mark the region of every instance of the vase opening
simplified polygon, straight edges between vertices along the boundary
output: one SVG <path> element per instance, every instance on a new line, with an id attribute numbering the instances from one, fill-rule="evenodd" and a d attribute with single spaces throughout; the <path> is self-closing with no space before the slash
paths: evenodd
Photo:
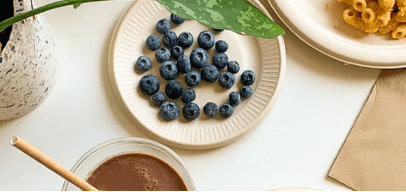
<path id="1" fill-rule="evenodd" d="M 14 4 L 13 0 L 1 0 L 0 3 L 0 22 L 5 20 L 9 18 L 14 16 Z M 5 29 L 5 30 L 0 32 L 0 53 L 2 52 L 8 41 L 9 40 L 12 29 L 12 26 L 10 26 Z"/>

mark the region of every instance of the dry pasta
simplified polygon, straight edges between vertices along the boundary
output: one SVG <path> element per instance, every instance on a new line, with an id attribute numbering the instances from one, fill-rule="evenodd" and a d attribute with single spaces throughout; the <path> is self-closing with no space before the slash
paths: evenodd
<path id="1" fill-rule="evenodd" d="M 399 22 L 394 19 L 390 20 L 392 21 L 389 21 L 388 25 L 385 26 L 380 28 L 379 31 L 380 34 L 385 34 L 389 33 L 395 29 L 396 29 L 399 23 Z"/>
<path id="2" fill-rule="evenodd" d="M 406 8 L 406 0 L 396 0 L 396 5 L 397 5 L 399 9 Z"/>
<path id="3" fill-rule="evenodd" d="M 346 9 L 343 13 L 343 17 L 345 22 L 354 27 L 363 30 L 365 30 L 365 23 L 362 19 L 361 15 L 358 13 L 352 8 L 348 9 Z"/>
<path id="4" fill-rule="evenodd" d="M 380 6 L 383 10 L 388 11 L 392 11 L 393 8 L 395 4 L 395 0 L 378 0 Z"/>
<path id="5" fill-rule="evenodd" d="M 338 0 L 338 2 L 343 2 L 349 5 L 350 6 L 352 6 L 356 11 L 361 12 L 367 7 L 367 5 L 366 0 Z"/>
<path id="6" fill-rule="evenodd" d="M 406 0 L 338 0 L 338 2 L 342 2 L 350 6 L 350 8 L 344 10 L 343 14 L 343 18 L 345 22 L 355 28 L 362 30 L 367 33 L 374 33 L 378 32 L 381 34 L 386 34 L 390 33 L 393 39 L 400 39 L 406 37 Z"/>
<path id="7" fill-rule="evenodd" d="M 392 34 L 392 38 L 396 39 L 400 39 L 404 37 L 405 37 L 406 33 L 406 24 L 403 24 L 399 25 L 394 31 L 393 29 L 391 36 Z"/>
<path id="8" fill-rule="evenodd" d="M 391 19 L 391 12 L 386 12 L 382 10 L 383 11 L 378 11 L 376 20 L 380 23 L 378 24 L 380 27 L 388 25 L 388 24 Z"/>

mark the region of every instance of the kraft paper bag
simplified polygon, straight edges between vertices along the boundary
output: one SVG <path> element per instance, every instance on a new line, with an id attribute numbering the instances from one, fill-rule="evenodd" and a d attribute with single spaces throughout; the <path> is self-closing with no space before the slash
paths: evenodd
<path id="1" fill-rule="evenodd" d="M 365 190 L 369 191 L 378 190 L 406 190 L 406 69 L 399 70 L 382 70 L 382 71 L 366 103 L 338 155 L 328 175 L 333 178 L 355 190 Z"/>

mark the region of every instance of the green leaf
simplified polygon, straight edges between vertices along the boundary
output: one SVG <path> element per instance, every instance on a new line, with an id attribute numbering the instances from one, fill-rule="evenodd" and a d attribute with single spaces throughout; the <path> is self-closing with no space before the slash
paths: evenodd
<path id="1" fill-rule="evenodd" d="M 164 7 L 174 14 L 184 18 L 196 20 L 202 24 L 215 29 L 224 29 L 231 30 L 237 33 L 242 34 L 251 35 L 259 37 L 271 39 L 285 33 L 285 31 L 256 7 L 246 0 L 158 0 Z"/>
<path id="2" fill-rule="evenodd" d="M 82 4 L 80 3 L 75 3 L 77 4 L 73 4 L 74 8 L 75 9 L 76 9 Z"/>

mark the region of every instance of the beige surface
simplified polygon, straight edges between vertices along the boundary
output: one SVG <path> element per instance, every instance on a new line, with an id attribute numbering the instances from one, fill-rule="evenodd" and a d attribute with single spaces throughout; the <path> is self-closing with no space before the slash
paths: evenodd
<path id="1" fill-rule="evenodd" d="M 170 13 L 158 2 L 151 0 L 139 0 L 131 7 L 116 30 L 111 44 L 109 69 L 116 95 L 127 116 L 134 122 L 136 126 L 155 139 L 166 144 L 182 148 L 189 148 L 198 149 L 219 147 L 234 141 L 256 126 L 265 116 L 272 106 L 276 99 L 285 68 L 285 51 L 283 38 L 279 37 L 275 39 L 263 39 L 250 36 L 242 36 L 230 31 L 215 33 L 216 40 L 222 39 L 229 43 L 227 54 L 230 61 L 235 60 L 240 64 L 240 72 L 235 75 L 236 83 L 231 89 L 227 90 L 221 87 L 218 82 L 210 84 L 203 81 L 195 90 L 198 98 L 193 102 L 200 106 L 201 116 L 197 119 L 190 122 L 184 119 L 182 113 L 183 102 L 179 100 L 170 100 L 178 103 L 180 110 L 180 118 L 171 122 L 167 122 L 158 117 L 159 109 L 151 105 L 150 97 L 145 96 L 139 91 L 138 82 L 146 74 L 154 74 L 160 79 L 161 87 L 160 91 L 164 92 L 164 88 L 167 81 L 160 77 L 159 72 L 160 65 L 156 60 L 153 51 L 149 51 L 145 46 L 145 39 L 151 34 L 162 36 L 155 31 L 156 22 L 162 18 L 169 19 Z M 202 109 L 207 102 L 214 102 L 219 106 L 224 103 L 228 102 L 228 96 L 231 91 L 238 91 L 242 86 L 240 79 L 241 73 L 246 70 L 253 70 L 258 78 L 252 86 L 253 96 L 245 100 L 236 108 L 232 117 L 224 119 L 219 116 L 214 119 L 208 119 L 203 113 Z M 194 45 L 184 51 L 187 56 L 192 50 L 198 47 L 197 36 L 202 31 L 211 29 L 193 20 L 187 20 L 182 25 L 172 26 L 172 30 L 178 34 L 184 31 L 191 32 L 195 39 Z M 145 55 L 151 58 L 153 65 L 152 69 L 144 73 L 134 73 L 134 63 L 140 55 Z M 184 75 L 179 75 L 177 79 L 184 87 L 188 87 L 184 81 Z M 211 59 L 215 52 L 213 48 L 208 51 Z M 150 10 L 145 12 L 140 10 Z"/>
<path id="2" fill-rule="evenodd" d="M 291 31 L 298 36 L 302 40 L 315 49 L 331 57 L 347 63 L 372 68 L 398 68 L 406 66 L 406 38 L 399 40 L 394 40 L 388 35 L 383 36 L 375 34 L 368 34 L 351 27 L 344 22 L 343 17 L 343 11 L 347 6 L 335 0 L 268 0 L 274 9 L 276 13 Z"/>
<path id="3" fill-rule="evenodd" d="M 406 70 L 383 70 L 370 96 L 339 154 L 329 174 L 329 176 L 334 178 L 352 188 L 356 190 L 385 190 L 406 190 L 406 138 L 406 74 Z"/>

